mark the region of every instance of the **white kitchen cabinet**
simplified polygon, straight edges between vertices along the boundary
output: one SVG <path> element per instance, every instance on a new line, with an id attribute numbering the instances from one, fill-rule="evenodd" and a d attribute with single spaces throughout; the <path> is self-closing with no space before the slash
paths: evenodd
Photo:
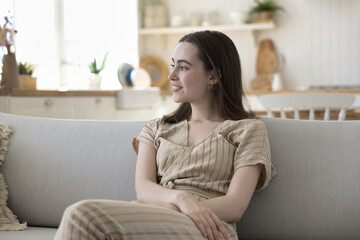
<path id="1" fill-rule="evenodd" d="M 10 111 L 8 110 L 9 106 L 9 97 L 7 96 L 0 96 L 0 112 L 6 112 Z"/>
<path id="2" fill-rule="evenodd" d="M 78 97 L 79 101 L 79 118 L 88 119 L 102 119 L 107 120 L 116 119 L 115 108 L 115 98 L 111 96 L 98 96 L 96 97 Z"/>
<path id="3" fill-rule="evenodd" d="M 0 96 L 0 111 L 13 114 L 40 117 L 58 118 L 81 119 L 117 120 L 148 120 L 162 116 L 173 111 L 178 105 L 172 102 L 171 96 L 161 96 L 159 102 L 147 108 L 130 108 L 122 109 L 116 108 L 116 96 L 77 96 L 55 97 L 21 96 Z"/>
<path id="4" fill-rule="evenodd" d="M 59 97 L 10 97 L 10 104 L 9 112 L 13 114 L 31 116 L 41 117 L 60 118 L 68 118 L 72 119 L 74 118 L 78 118 L 78 98 L 74 97 L 65 97 L 67 98 Z"/>

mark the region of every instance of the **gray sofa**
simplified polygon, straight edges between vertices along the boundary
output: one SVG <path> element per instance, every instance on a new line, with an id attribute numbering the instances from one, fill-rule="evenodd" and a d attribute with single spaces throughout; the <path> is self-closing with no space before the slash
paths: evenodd
<path id="1" fill-rule="evenodd" d="M 0 240 L 13 240 L 31 239 L 35 240 L 50 239 L 54 236 L 64 210 L 68 205 L 83 199 L 108 199 L 131 200 L 135 199 L 134 184 L 134 175 L 136 156 L 131 145 L 132 138 L 139 133 L 144 123 L 140 121 L 110 121 L 50 119 L 19 116 L 0 113 L 0 122 L 9 125 L 14 131 L 12 136 L 6 161 L 1 170 L 8 185 L 9 195 L 8 205 L 21 222 L 26 221 L 29 227 L 25 231 L 13 232 L 0 232 Z M 240 239 L 360 239 L 360 121 L 331 122 L 262 118 L 267 127 L 270 141 L 273 162 L 277 169 L 277 175 L 264 191 L 255 193 L 248 209 L 237 226 Z"/>

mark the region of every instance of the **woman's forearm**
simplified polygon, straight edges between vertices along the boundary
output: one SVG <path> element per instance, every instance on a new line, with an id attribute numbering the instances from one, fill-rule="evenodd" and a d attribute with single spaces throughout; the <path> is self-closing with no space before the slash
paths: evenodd
<path id="1" fill-rule="evenodd" d="M 261 172 L 263 166 L 259 164 L 255 165 L 242 167 L 235 171 L 228 190 L 225 196 L 202 201 L 209 208 L 222 220 L 229 222 L 236 222 L 240 220 L 247 208 L 249 204 L 253 194 Z"/>
<path id="2" fill-rule="evenodd" d="M 169 189 L 150 181 L 144 180 L 136 183 L 136 188 L 137 200 L 144 203 L 152 204 L 160 206 L 172 205 L 176 208 L 185 196 L 186 197 L 185 191 L 183 194 L 178 190 Z M 247 206 L 238 202 L 234 203 L 230 197 L 225 195 L 225 196 L 209 199 L 200 202 L 209 208 L 222 220 L 226 222 L 238 222 L 245 211 Z"/>
<path id="3" fill-rule="evenodd" d="M 201 203 L 202 203 L 209 208 L 222 220 L 226 222 L 238 222 L 244 213 L 248 205 L 233 201 L 230 197 L 225 195 L 220 197 L 210 199 L 202 201 Z"/>
<path id="4" fill-rule="evenodd" d="M 136 190 L 137 200 L 141 202 L 158 205 L 163 206 L 163 205 L 172 204 L 175 202 L 176 196 L 176 190 L 166 188 L 154 182 L 147 180 L 142 180 L 137 182 L 136 183 Z"/>

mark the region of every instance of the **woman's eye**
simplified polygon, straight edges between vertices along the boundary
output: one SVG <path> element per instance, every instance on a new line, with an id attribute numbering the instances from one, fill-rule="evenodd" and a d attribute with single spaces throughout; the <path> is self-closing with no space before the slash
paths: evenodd
<path id="1" fill-rule="evenodd" d="M 187 67 L 181 66 L 177 66 L 176 68 L 182 71 L 185 70 L 187 70 Z M 174 64 L 170 64 L 171 68 L 174 69 L 175 69 L 175 65 Z"/>

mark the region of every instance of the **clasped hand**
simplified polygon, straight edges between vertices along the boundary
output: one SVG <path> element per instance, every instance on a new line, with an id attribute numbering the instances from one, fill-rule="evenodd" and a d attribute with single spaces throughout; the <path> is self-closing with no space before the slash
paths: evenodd
<path id="1" fill-rule="evenodd" d="M 230 238 L 222 222 L 218 217 L 212 210 L 196 199 L 190 194 L 185 192 L 182 192 L 179 197 L 179 203 L 178 207 L 180 211 L 192 219 L 200 231 L 202 235 L 210 240 L 220 240 L 220 233 L 226 240 L 230 239 Z"/>
<path id="2" fill-rule="evenodd" d="M 161 206 L 180 212 L 188 216 L 196 225 L 200 231 L 203 236 L 210 240 L 220 240 L 220 234 L 225 238 L 223 239 L 229 240 L 230 238 L 222 222 L 218 217 L 212 210 L 196 199 L 190 194 L 179 190 L 178 201 L 177 205 L 169 203 Z M 133 203 L 143 203 L 137 200 Z"/>

